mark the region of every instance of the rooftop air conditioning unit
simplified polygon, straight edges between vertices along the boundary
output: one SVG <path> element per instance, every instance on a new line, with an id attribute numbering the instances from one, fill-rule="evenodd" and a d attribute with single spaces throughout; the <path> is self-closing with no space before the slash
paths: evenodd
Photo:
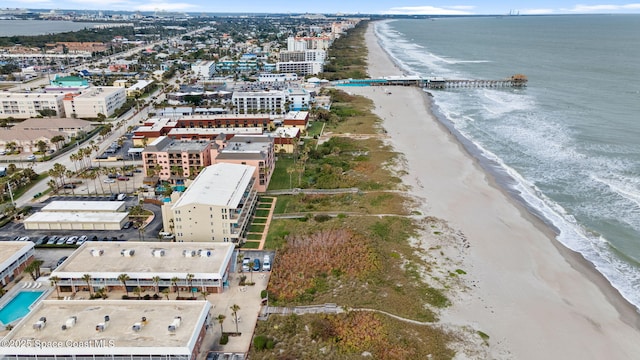
<path id="1" fill-rule="evenodd" d="M 43 329 L 46 325 L 46 322 L 44 321 L 40 320 L 33 324 L 33 329 L 39 330 Z"/>
<path id="2" fill-rule="evenodd" d="M 140 323 L 134 323 L 132 327 L 132 330 L 136 332 L 140 331 L 142 327 L 142 324 Z"/>
<path id="3" fill-rule="evenodd" d="M 134 255 L 135 251 L 136 250 L 130 249 L 124 249 L 122 250 L 121 251 L 121 255 L 127 257 L 132 257 Z"/>
<path id="4" fill-rule="evenodd" d="M 104 251 L 101 249 L 92 249 L 90 252 L 92 256 L 97 257 L 99 257 L 103 255 Z"/>
<path id="5" fill-rule="evenodd" d="M 200 257 L 211 257 L 212 255 L 212 250 L 208 249 L 201 249 L 197 251 L 199 252 Z"/>
<path id="6" fill-rule="evenodd" d="M 156 249 L 152 250 L 152 256 L 157 257 L 163 257 L 165 254 L 165 250 L 163 249 Z"/>
<path id="7" fill-rule="evenodd" d="M 183 253 L 184 257 L 194 257 L 196 255 L 196 251 L 194 250 L 183 250 Z"/>
<path id="8" fill-rule="evenodd" d="M 76 316 L 71 316 L 65 321 L 65 325 L 62 325 L 67 327 L 65 328 L 70 328 L 74 326 L 76 324 L 77 318 Z"/>
<path id="9" fill-rule="evenodd" d="M 96 325 L 95 329 L 99 332 L 103 332 L 106 328 L 107 327 L 105 323 L 100 323 Z"/>

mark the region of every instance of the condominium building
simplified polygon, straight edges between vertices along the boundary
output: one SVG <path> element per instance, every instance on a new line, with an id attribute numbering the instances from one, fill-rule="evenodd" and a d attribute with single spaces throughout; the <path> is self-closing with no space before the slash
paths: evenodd
<path id="1" fill-rule="evenodd" d="M 289 62 L 291 61 L 296 62 L 301 61 L 305 61 L 305 51 L 301 50 L 303 51 L 280 51 L 278 55 L 279 57 L 279 61 L 282 62 Z"/>
<path id="2" fill-rule="evenodd" d="M 82 291 L 95 291 L 102 288 L 109 290 L 125 290 L 130 292 L 138 287 L 146 292 L 159 293 L 168 288 L 173 292 L 180 292 L 188 294 L 195 292 L 222 293 L 228 278 L 233 256 L 234 243 L 210 242 L 206 244 L 196 244 L 184 242 L 87 242 L 82 245 L 62 264 L 51 273 L 59 278 L 57 285 L 60 291 L 73 292 Z M 86 273 L 90 275 L 89 285 L 83 277 Z M 126 274 L 128 279 L 123 283 L 120 274 Z"/>
<path id="3" fill-rule="evenodd" d="M 145 176 L 150 177 L 158 176 L 162 180 L 168 181 L 175 184 L 183 181 L 188 178 L 195 178 L 202 169 L 212 163 L 210 151 L 213 142 L 205 140 L 188 141 L 175 140 L 165 136 L 161 136 L 148 145 L 142 153 L 143 164 Z"/>
<path id="4" fill-rule="evenodd" d="M 293 72 L 303 76 L 310 75 L 315 75 L 319 73 L 323 72 L 323 63 L 312 61 L 298 61 L 296 62 L 278 62 L 276 65 L 276 70 L 279 72 Z"/>
<path id="5" fill-rule="evenodd" d="M 124 105 L 126 101 L 126 92 L 124 88 L 120 87 L 91 87 L 78 94 L 68 94 L 63 98 L 65 112 L 67 117 L 88 118 L 97 118 L 99 113 L 108 117 L 112 115 L 116 110 Z"/>
<path id="6" fill-rule="evenodd" d="M 55 116 L 60 117 L 65 117 L 65 110 L 63 102 L 64 94 L 60 93 L 29 93 L 7 92 L 2 92 L 0 95 L 0 118 L 6 118 L 11 117 L 17 119 L 25 119 L 32 118 L 43 115 L 40 113 L 44 110 L 51 110 L 55 111 Z"/>
<path id="7" fill-rule="evenodd" d="M 255 167 L 254 176 L 256 180 L 255 187 L 258 192 L 266 192 L 272 175 L 275 168 L 275 161 L 274 140 L 271 136 L 263 135 L 236 135 L 228 140 L 222 142 L 223 145 L 216 149 L 212 149 L 212 160 L 214 164 L 221 163 L 226 163 L 248 165 Z"/>
<path id="8" fill-rule="evenodd" d="M 192 242 L 229 242 L 236 243 L 244 241 L 251 216 L 256 206 L 257 196 L 254 187 L 255 180 L 253 176 L 256 170 L 254 166 L 225 163 L 219 163 L 205 168 L 200 173 L 176 202 L 163 204 L 163 223 L 165 229 L 172 229 L 177 241 Z"/>
<path id="9" fill-rule="evenodd" d="M 279 62 L 302 62 L 306 61 L 311 62 L 318 62 L 323 63 L 326 59 L 326 51 L 322 50 L 305 50 L 301 51 L 281 51 L 279 54 Z"/>
<path id="10" fill-rule="evenodd" d="M 289 107 L 288 107 L 287 111 L 293 111 L 308 110 L 311 99 L 311 94 L 308 90 L 301 88 L 290 88 L 286 90 L 287 99 Z"/>
<path id="11" fill-rule="evenodd" d="M 270 83 L 273 82 L 280 82 L 295 81 L 299 80 L 297 74 L 293 73 L 260 73 L 257 81 L 262 82 Z"/>
<path id="12" fill-rule="evenodd" d="M 216 71 L 216 66 L 214 61 L 199 61 L 199 62 L 192 64 L 191 67 L 192 72 L 197 76 L 208 79 L 214 75 Z"/>
<path id="13" fill-rule="evenodd" d="M 177 118 L 163 117 L 157 117 L 146 120 L 143 125 L 137 128 L 134 132 L 133 140 L 135 146 L 145 146 L 156 140 L 159 136 L 166 136 L 176 139 L 184 139 L 188 138 L 193 140 L 208 139 L 212 139 L 223 133 L 231 135 L 234 134 L 260 134 L 269 128 L 270 120 L 269 115 L 261 114 L 211 114 L 209 115 L 181 115 Z"/>
<path id="14" fill-rule="evenodd" d="M 194 360 L 209 349 L 201 349 L 208 327 L 214 326 L 210 311 L 212 306 L 207 300 L 185 301 L 154 301 L 152 305 L 146 300 L 109 300 L 46 300 L 39 302 L 29 314 L 9 332 L 0 345 L 0 357 L 5 360 L 43 359 L 94 360 L 134 359 L 157 360 Z"/>
<path id="15" fill-rule="evenodd" d="M 0 288 L 4 287 L 13 281 L 24 273 L 24 269 L 28 264 L 34 260 L 35 253 L 34 248 L 34 243 L 30 241 L 0 241 Z"/>
<path id="16" fill-rule="evenodd" d="M 234 112 L 244 114 L 265 113 L 274 115 L 285 113 L 286 92 L 282 91 L 259 91 L 255 92 L 233 92 L 232 100 L 234 107 Z"/>

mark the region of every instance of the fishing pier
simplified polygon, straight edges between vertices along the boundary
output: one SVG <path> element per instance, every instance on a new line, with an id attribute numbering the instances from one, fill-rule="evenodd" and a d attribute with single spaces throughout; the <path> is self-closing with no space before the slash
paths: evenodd
<path id="1" fill-rule="evenodd" d="M 333 83 L 338 86 L 416 86 L 428 89 L 445 89 L 468 88 L 515 88 L 526 87 L 527 83 L 527 77 L 522 74 L 516 74 L 509 78 L 497 80 L 459 79 L 424 78 L 419 76 L 392 76 L 374 79 L 356 79 L 340 80 Z"/>

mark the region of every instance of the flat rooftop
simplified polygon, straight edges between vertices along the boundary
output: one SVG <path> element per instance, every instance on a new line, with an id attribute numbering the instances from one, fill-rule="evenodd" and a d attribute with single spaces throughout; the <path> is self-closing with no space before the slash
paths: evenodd
<path id="1" fill-rule="evenodd" d="M 235 245 L 231 243 L 214 242 L 208 243 L 174 242 L 99 242 L 91 241 L 83 244 L 60 266 L 52 273 L 62 278 L 80 278 L 83 274 L 90 273 L 93 277 L 110 278 L 116 278 L 124 272 L 132 278 L 149 278 L 151 273 L 162 278 L 171 278 L 175 276 L 183 278 L 189 273 L 194 274 L 194 279 L 220 279 L 225 272 L 227 265 L 231 258 Z M 209 256 L 198 256 L 198 250 L 210 250 Z M 132 256 L 122 256 L 122 250 L 134 251 Z M 184 250 L 193 251 L 190 257 L 185 257 Z M 163 255 L 159 257 L 161 249 Z"/>
<path id="2" fill-rule="evenodd" d="M 190 354 L 203 323 L 211 307 L 209 301 L 183 301 L 167 300 L 163 301 L 127 300 L 43 300 L 3 340 L 24 340 L 34 345 L 4 348 L 0 348 L 2 354 L 52 354 L 60 355 L 113 354 L 156 354 L 160 355 L 173 354 Z M 180 324 L 173 333 L 168 328 L 177 316 L 181 318 Z M 33 325 L 43 317 L 47 319 L 45 326 L 39 330 Z M 110 317 L 104 331 L 97 331 L 97 325 L 105 322 L 105 316 Z M 134 324 L 141 324 L 139 332 L 133 329 Z M 53 346 L 60 343 L 62 347 Z M 62 330 L 63 324 L 67 329 Z M 144 323 L 142 317 L 147 318 Z"/>
<path id="3" fill-rule="evenodd" d="M 38 212 L 30 216 L 23 221 L 26 223 L 42 222 L 79 223 L 107 223 L 120 222 L 129 216 L 127 212 L 85 212 L 63 211 L 52 211 L 50 212 Z"/>
<path id="4" fill-rule="evenodd" d="M 34 247 L 34 243 L 31 241 L 0 241 L 0 272 L 10 265 L 16 260 L 23 254 L 27 252 Z"/>
<path id="5" fill-rule="evenodd" d="M 260 127 L 231 127 L 227 128 L 225 127 L 223 128 L 174 128 L 169 131 L 168 136 L 174 135 L 195 134 L 211 135 L 226 134 L 253 134 L 257 135 L 263 133 L 263 129 Z"/>
<path id="6" fill-rule="evenodd" d="M 121 201 L 52 201 L 52 202 L 43 207 L 41 211 L 71 211 L 94 212 L 115 212 L 120 210 L 124 206 L 125 202 Z"/>
<path id="7" fill-rule="evenodd" d="M 172 209 L 192 204 L 219 206 L 232 208 L 236 208 L 243 196 L 244 192 L 249 184 L 253 175 L 255 168 L 254 166 L 226 163 L 219 163 L 204 168 L 180 198 L 173 206 Z"/>

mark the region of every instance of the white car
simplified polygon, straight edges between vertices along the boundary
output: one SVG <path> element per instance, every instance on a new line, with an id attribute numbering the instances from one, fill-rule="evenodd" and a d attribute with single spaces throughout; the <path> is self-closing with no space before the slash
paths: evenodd
<path id="1" fill-rule="evenodd" d="M 115 180 L 110 178 L 107 178 L 102 181 L 105 183 L 113 183 L 117 182 Z"/>
<path id="2" fill-rule="evenodd" d="M 34 161 L 36 160 L 36 156 L 34 155 L 31 155 L 27 156 L 26 160 L 30 161 Z"/>

